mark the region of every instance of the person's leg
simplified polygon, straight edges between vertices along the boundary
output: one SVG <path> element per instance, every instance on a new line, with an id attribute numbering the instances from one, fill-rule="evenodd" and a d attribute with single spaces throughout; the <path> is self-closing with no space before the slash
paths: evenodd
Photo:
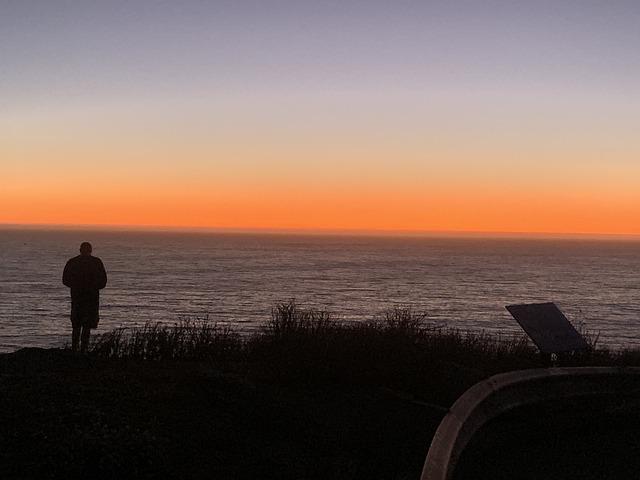
<path id="1" fill-rule="evenodd" d="M 86 353 L 88 349 L 90 334 L 90 327 L 86 326 L 82 326 L 81 343 L 81 351 L 82 353 Z"/>
<path id="2" fill-rule="evenodd" d="M 77 352 L 78 350 L 81 333 L 81 327 L 79 326 L 73 326 L 72 329 L 72 351 Z"/>

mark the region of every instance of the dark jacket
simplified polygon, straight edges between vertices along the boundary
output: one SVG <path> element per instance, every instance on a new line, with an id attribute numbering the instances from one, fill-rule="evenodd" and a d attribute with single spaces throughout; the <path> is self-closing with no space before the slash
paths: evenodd
<path id="1" fill-rule="evenodd" d="M 72 302 L 71 319 L 73 326 L 87 326 L 91 328 L 96 328 L 99 320 L 99 290 L 105 288 L 107 281 L 107 276 L 103 263 L 99 258 L 88 255 L 79 255 L 69 260 L 65 266 L 63 274 L 63 284 L 71 289 L 71 298 Z"/>

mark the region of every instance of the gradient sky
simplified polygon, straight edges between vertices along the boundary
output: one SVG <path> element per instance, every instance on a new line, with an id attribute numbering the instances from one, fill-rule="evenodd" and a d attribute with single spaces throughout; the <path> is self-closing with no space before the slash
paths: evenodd
<path id="1" fill-rule="evenodd" d="M 0 0 L 0 223 L 169 225 L 243 228 L 362 229 L 640 234 L 640 4 L 636 1 L 267 1 L 58 1 Z"/>

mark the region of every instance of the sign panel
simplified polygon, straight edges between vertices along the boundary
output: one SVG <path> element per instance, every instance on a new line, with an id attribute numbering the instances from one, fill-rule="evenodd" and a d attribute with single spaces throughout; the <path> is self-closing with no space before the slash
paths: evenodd
<path id="1" fill-rule="evenodd" d="M 559 308 L 553 303 L 541 303 L 537 304 L 506 305 L 507 309 L 542 353 L 557 353 L 587 349 L 588 345 L 584 339 L 571 324 Z"/>

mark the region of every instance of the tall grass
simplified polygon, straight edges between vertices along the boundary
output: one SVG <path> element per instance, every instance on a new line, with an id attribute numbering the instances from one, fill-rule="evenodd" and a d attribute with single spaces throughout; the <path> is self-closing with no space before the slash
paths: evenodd
<path id="1" fill-rule="evenodd" d="M 115 330 L 98 337 L 92 347 L 92 354 L 103 357 L 148 360 L 210 360 L 231 365 L 258 380 L 287 383 L 304 383 L 312 386 L 330 383 L 350 387 L 382 387 L 443 405 L 452 402 L 469 386 L 493 374 L 513 370 L 548 366 L 525 336 L 500 336 L 441 327 L 430 322 L 426 314 L 402 307 L 394 307 L 365 322 L 346 322 L 323 309 L 303 308 L 291 301 L 274 306 L 270 317 L 257 334 L 243 335 L 226 326 L 221 326 L 207 319 L 183 320 L 173 325 L 151 323 L 139 328 Z M 640 351 L 612 352 L 608 350 L 593 348 L 586 353 L 562 357 L 565 365 L 640 365 Z M 592 347 L 597 341 L 591 338 Z"/>
<path id="2" fill-rule="evenodd" d="M 211 359 L 227 359 L 238 355 L 242 348 L 242 343 L 237 332 L 227 326 L 220 326 L 206 318 L 200 319 L 182 319 L 177 323 L 170 325 L 155 323 L 148 323 L 141 327 L 128 329 L 124 328 L 117 329 L 97 337 L 92 346 L 91 352 L 97 356 L 109 358 L 123 358 L 143 360 L 188 360 Z"/>
<path id="3" fill-rule="evenodd" d="M 353 386 L 382 386 L 389 389 L 418 396 L 431 401 L 447 402 L 455 398 L 470 385 L 494 373 L 521 368 L 540 366 L 541 362 L 534 349 L 524 337 L 501 337 L 440 327 L 430 322 L 426 314 L 403 307 L 394 307 L 365 322 L 350 322 L 340 321 L 327 311 L 301 308 L 292 302 L 275 306 L 263 333 L 249 340 L 247 354 L 254 362 L 254 372 L 261 376 L 286 382 L 306 383 L 312 385 L 324 382 Z"/>

